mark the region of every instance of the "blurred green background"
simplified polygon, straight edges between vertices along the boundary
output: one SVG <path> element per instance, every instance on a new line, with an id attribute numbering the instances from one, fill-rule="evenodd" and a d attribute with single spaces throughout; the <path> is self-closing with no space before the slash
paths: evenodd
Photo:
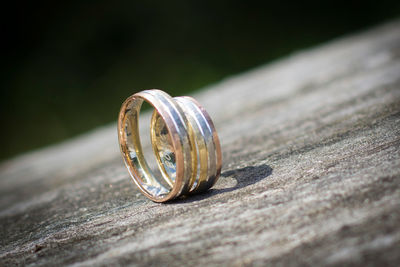
<path id="1" fill-rule="evenodd" d="M 17 1 L 4 8 L 3 53 L 1 80 L 1 160 L 29 150 L 54 143 L 116 120 L 120 105 L 126 97 L 141 89 L 161 88 L 174 95 L 181 95 L 197 89 L 226 77 L 260 65 L 303 48 L 312 46 L 355 31 L 361 30 L 397 17 L 400 13 L 400 1 L 292 1 L 192 1 Z"/>

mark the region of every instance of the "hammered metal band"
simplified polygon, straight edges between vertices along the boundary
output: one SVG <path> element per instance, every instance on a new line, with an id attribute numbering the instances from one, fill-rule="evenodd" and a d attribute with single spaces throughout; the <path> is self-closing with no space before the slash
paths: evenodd
<path id="1" fill-rule="evenodd" d="M 164 202 L 181 196 L 205 191 L 214 185 L 220 175 L 222 162 L 221 149 L 219 140 L 214 126 L 209 115 L 197 101 L 190 97 L 177 97 L 173 98 L 166 93 L 160 90 L 153 89 L 140 92 L 131 96 L 123 103 L 119 114 L 118 125 L 118 133 L 120 148 L 126 166 L 132 178 L 143 194 L 153 201 Z M 147 102 L 154 107 L 150 128 L 152 146 L 161 174 L 157 178 L 149 167 L 143 153 L 139 133 L 139 115 L 143 101 Z"/>

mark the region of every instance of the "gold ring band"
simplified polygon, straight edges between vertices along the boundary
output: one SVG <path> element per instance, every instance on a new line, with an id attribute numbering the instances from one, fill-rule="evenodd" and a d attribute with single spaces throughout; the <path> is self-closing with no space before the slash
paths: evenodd
<path id="1" fill-rule="evenodd" d="M 190 97 L 177 97 L 173 98 L 161 90 L 154 89 L 140 92 L 133 95 L 126 99 L 121 108 L 118 121 L 118 135 L 121 152 L 126 166 L 132 178 L 143 194 L 155 202 L 164 202 L 181 196 L 205 191 L 214 185 L 220 175 L 222 163 L 221 149 L 219 139 L 211 118 L 205 110 L 197 101 Z M 152 146 L 162 177 L 156 177 L 151 170 L 143 154 L 139 133 L 139 113 L 144 100 L 154 107 L 150 128 Z"/>

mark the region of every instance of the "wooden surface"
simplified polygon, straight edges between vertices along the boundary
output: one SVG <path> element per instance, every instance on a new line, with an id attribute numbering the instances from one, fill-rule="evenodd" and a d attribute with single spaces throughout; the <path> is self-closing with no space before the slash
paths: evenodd
<path id="1" fill-rule="evenodd" d="M 386 265 L 400 266 L 400 22 L 396 21 L 301 53 L 231 78 L 198 92 L 194 97 L 205 106 L 214 120 L 222 143 L 224 164 L 221 178 L 215 187 L 205 194 L 164 204 L 153 203 L 139 193 L 122 163 L 117 144 L 116 125 L 109 125 L 72 140 L 4 162 L 0 166 L 0 266 L 23 265 L 69 265 L 78 266 L 101 265 L 207 265 L 319 265 Z"/>

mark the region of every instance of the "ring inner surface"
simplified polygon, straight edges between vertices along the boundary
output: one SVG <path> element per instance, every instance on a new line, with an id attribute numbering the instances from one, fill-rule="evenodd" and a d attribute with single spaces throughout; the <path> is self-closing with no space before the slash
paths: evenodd
<path id="1" fill-rule="evenodd" d="M 157 180 L 149 166 L 144 156 L 139 133 L 139 113 L 144 99 L 136 98 L 129 103 L 126 108 L 122 123 L 123 131 L 122 139 L 125 139 L 121 148 L 125 156 L 124 158 L 127 164 L 128 169 L 132 176 L 136 178 L 134 180 L 137 185 L 153 196 L 158 197 L 164 197 L 170 192 L 173 186 L 173 183 L 165 185 L 158 180 Z M 169 139 L 167 144 L 170 151 L 168 155 L 174 159 L 166 162 L 172 166 L 176 166 L 171 140 Z M 164 138 L 168 138 L 169 135 L 164 122 L 164 126 L 163 127 L 160 122 L 160 127 L 165 128 L 167 134 L 162 136 Z M 173 173 L 171 167 L 171 177 L 176 177 L 175 167 L 173 168 L 174 172 Z M 163 153 L 167 153 L 167 149 L 163 149 Z M 166 132 L 162 128 L 162 133 Z"/>
<path id="2" fill-rule="evenodd" d="M 172 139 L 164 120 L 163 119 L 156 110 L 154 110 L 151 121 L 151 141 L 154 153 L 158 162 L 158 165 L 165 181 L 172 187 L 175 182 L 176 178 L 176 159 L 172 143 Z"/>

